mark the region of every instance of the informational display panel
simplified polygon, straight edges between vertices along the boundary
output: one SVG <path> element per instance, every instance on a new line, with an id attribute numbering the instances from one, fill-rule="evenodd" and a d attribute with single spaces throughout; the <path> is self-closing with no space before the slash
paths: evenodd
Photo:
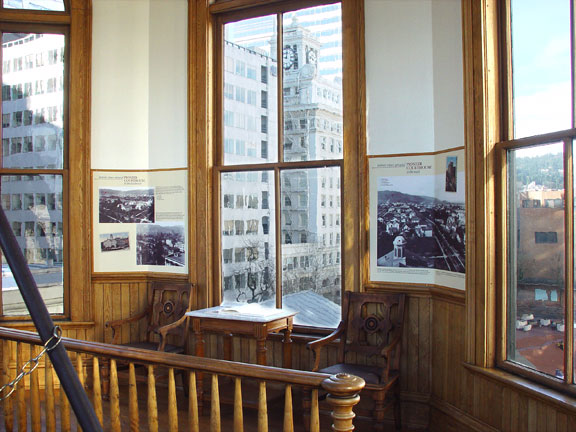
<path id="1" fill-rule="evenodd" d="M 439 285 L 459 289 L 465 289 L 465 194 L 464 149 L 458 149 L 435 154 L 371 158 L 369 162 L 370 254 L 370 280 L 375 281 L 401 283 L 418 283 Z"/>
<path id="2" fill-rule="evenodd" d="M 173 170 L 145 171 L 94 171 L 92 180 L 93 208 L 93 251 L 95 272 L 140 272 L 144 271 L 174 273 L 187 273 L 187 173 L 185 169 Z"/>

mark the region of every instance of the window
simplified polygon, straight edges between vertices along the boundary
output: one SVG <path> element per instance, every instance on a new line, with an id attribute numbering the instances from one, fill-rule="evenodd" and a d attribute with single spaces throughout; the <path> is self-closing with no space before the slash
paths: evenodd
<path id="1" fill-rule="evenodd" d="M 557 232 L 535 232 L 535 243 L 558 243 L 558 239 Z"/>
<path id="2" fill-rule="evenodd" d="M 263 115 L 261 117 L 261 132 L 266 134 L 267 132 L 268 134 L 268 120 L 267 116 Z"/>
<path id="3" fill-rule="evenodd" d="M 50 293 L 51 299 L 49 309 L 51 313 L 61 314 L 65 313 L 64 296 L 64 284 L 66 269 L 62 264 L 65 245 L 63 228 L 58 232 L 53 232 L 52 226 L 63 226 L 64 212 L 62 205 L 57 207 L 53 197 L 62 196 L 70 172 L 66 163 L 68 134 L 62 108 L 67 105 L 65 88 L 58 85 L 66 76 L 69 65 L 60 59 L 58 54 L 67 49 L 69 43 L 67 26 L 47 28 L 45 24 L 32 24 L 25 22 L 27 16 L 22 14 L 22 31 L 13 25 L 9 29 L 0 24 L 3 61 L 11 63 L 11 69 L 4 68 L 1 76 L 3 116 L 2 127 L 3 156 L 0 166 L 0 185 L 3 195 L 3 204 L 11 204 L 7 215 L 20 246 L 23 251 L 43 296 Z M 20 296 L 2 297 L 2 316 L 28 315 L 27 311 Z M 65 11 L 63 2 L 50 1 L 38 1 L 37 17 L 45 16 L 47 22 L 53 21 L 49 12 L 44 15 L 46 9 Z M 39 154 L 33 152 L 44 150 L 44 143 L 46 138 L 63 143 L 52 152 Z M 1 280 L 3 292 L 15 286 L 13 280 L 3 275 Z M 40 96 L 46 92 L 50 92 L 50 97 Z M 23 8 L 18 6 L 8 6 L 5 2 L 5 7 Z M 30 8 L 29 2 L 17 2 L 25 4 Z M 7 152 L 8 136 L 10 147 Z"/>
<path id="4" fill-rule="evenodd" d="M 268 84 L 268 70 L 267 66 L 262 65 L 261 68 L 261 83 L 266 84 Z"/>
<path id="5" fill-rule="evenodd" d="M 505 259 L 500 269 L 503 285 L 501 294 L 504 301 L 499 313 L 505 328 L 505 338 L 499 346 L 498 366 L 558 388 L 576 393 L 574 355 L 574 326 L 574 261 L 570 258 L 575 251 L 574 232 L 574 185 L 566 183 L 575 173 L 571 154 L 576 151 L 574 126 L 575 103 L 573 89 L 575 71 L 571 59 L 575 52 L 571 42 L 574 23 L 569 2 L 540 3 L 511 0 L 508 6 L 509 25 L 504 25 L 501 33 L 503 64 L 507 65 L 502 83 L 502 112 L 504 120 L 503 140 L 494 147 L 502 160 L 502 190 L 506 195 L 500 211 L 503 236 L 500 240 Z M 538 37 L 534 39 L 533 26 L 539 26 Z M 532 71 L 533 64 L 538 64 L 539 73 Z M 547 20 L 553 20 L 555 25 L 542 25 Z M 549 47 L 554 44 L 554 55 L 550 56 Z"/>
<path id="6" fill-rule="evenodd" d="M 223 206 L 226 208 L 234 208 L 234 195 L 230 194 L 226 194 L 223 198 Z"/>
<path id="7" fill-rule="evenodd" d="M 220 217 L 222 221 L 243 218 L 242 230 L 236 225 L 234 238 L 222 233 L 221 248 L 244 247 L 258 252 L 241 265 L 223 263 L 220 273 L 223 287 L 226 278 L 237 274 L 253 275 L 243 285 L 234 284 L 233 290 L 222 290 L 223 302 L 247 301 L 263 303 L 272 307 L 281 305 L 289 292 L 295 302 L 299 293 L 312 289 L 322 300 L 340 305 L 341 288 L 330 283 L 323 287 L 312 281 L 341 279 L 342 268 L 334 260 L 341 246 L 324 244 L 319 241 L 327 236 L 325 231 L 339 232 L 339 228 L 328 227 L 324 216 L 324 227 L 319 213 L 321 202 L 319 194 L 321 179 L 329 179 L 339 185 L 343 163 L 342 154 L 320 152 L 320 137 L 316 135 L 316 125 L 342 123 L 343 108 L 341 103 L 331 103 L 330 110 L 310 109 L 310 102 L 304 101 L 320 84 L 335 95 L 342 95 L 342 65 L 334 62 L 324 65 L 322 53 L 318 56 L 318 74 L 304 80 L 304 62 L 296 57 L 310 41 L 302 38 L 317 38 L 316 44 L 330 43 L 330 55 L 342 48 L 334 39 L 342 36 L 339 3 L 330 5 L 331 22 L 326 34 L 308 32 L 311 21 L 304 18 L 317 13 L 321 16 L 324 6 L 288 11 L 282 1 L 283 12 L 270 13 L 270 4 L 266 9 L 267 15 L 258 14 L 258 7 L 247 8 L 245 18 L 238 20 L 236 15 L 221 13 L 222 28 L 216 29 L 225 39 L 217 54 L 235 61 L 235 74 L 228 73 L 225 63 L 219 73 L 221 85 L 215 92 L 221 103 L 215 104 L 221 111 L 215 114 L 222 124 L 215 126 L 223 131 L 214 166 L 218 174 L 219 197 L 242 192 L 247 201 L 242 213 L 235 213 L 220 202 Z M 259 89 L 260 105 L 248 107 L 259 115 L 262 123 L 257 131 L 237 130 L 228 119 L 246 115 L 241 108 L 229 100 L 230 88 L 247 82 L 239 78 L 239 61 L 247 65 L 245 76 L 253 77 L 251 69 L 260 70 L 260 81 L 244 84 L 247 89 Z M 225 150 L 230 139 L 262 144 L 260 151 L 235 158 Z M 295 324 L 330 327 L 339 321 L 338 307 L 331 307 L 331 312 L 317 311 L 320 316 L 328 315 L 324 325 L 306 321 L 305 314 L 296 315 Z M 246 174 L 253 172 L 260 173 L 261 182 L 247 184 L 237 177 L 225 177 L 227 173 Z M 304 284 L 290 283 L 295 278 L 276 266 L 276 262 L 286 263 L 286 268 L 298 269 L 298 278 L 309 282 Z M 303 248 L 316 264 L 326 257 L 326 265 L 299 266 Z M 333 131 L 333 138 L 343 139 L 342 132 Z M 303 32 L 293 31 L 292 25 L 302 26 Z M 292 55 L 284 55 L 283 49 L 289 49 Z M 252 105 L 252 96 L 247 92 L 247 99 Z M 284 28 L 284 34 L 278 34 L 278 28 Z M 311 262 L 308 256 L 302 263 Z M 260 167 L 265 162 L 267 171 Z"/>

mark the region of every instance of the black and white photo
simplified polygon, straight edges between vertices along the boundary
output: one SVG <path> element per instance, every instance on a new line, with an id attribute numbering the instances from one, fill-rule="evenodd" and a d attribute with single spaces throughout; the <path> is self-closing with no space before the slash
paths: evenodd
<path id="1" fill-rule="evenodd" d="M 377 263 L 378 267 L 393 267 L 438 269 L 461 273 L 465 272 L 464 259 L 465 220 L 464 203 L 444 201 L 433 196 L 434 175 L 416 177 L 412 176 L 384 177 L 379 178 L 377 230 L 378 239 L 377 246 L 378 256 Z"/>
<path id="2" fill-rule="evenodd" d="M 101 252 L 106 252 L 128 250 L 130 249 L 129 234 L 128 232 L 121 232 L 115 233 L 100 234 L 100 238 Z"/>
<path id="3" fill-rule="evenodd" d="M 137 252 L 136 257 L 138 265 L 172 266 L 181 267 L 185 267 L 185 245 L 184 222 L 164 222 L 166 223 L 146 224 L 141 224 L 137 225 Z"/>
<path id="4" fill-rule="evenodd" d="M 153 187 L 115 187 L 113 188 L 99 188 L 99 223 L 155 223 L 155 200 Z"/>

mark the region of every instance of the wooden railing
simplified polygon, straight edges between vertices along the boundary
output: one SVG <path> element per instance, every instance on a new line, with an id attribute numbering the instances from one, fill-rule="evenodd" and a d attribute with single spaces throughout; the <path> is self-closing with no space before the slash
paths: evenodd
<path id="1" fill-rule="evenodd" d="M 176 431 L 183 423 L 178 410 L 179 404 L 182 408 L 184 396 L 178 404 L 175 373 L 181 373 L 186 379 L 182 386 L 188 389 L 186 430 L 220 432 L 224 419 L 235 432 L 243 432 L 245 408 L 242 393 L 243 384 L 253 383 L 257 388 L 256 419 L 258 432 L 268 432 L 269 428 L 267 386 L 283 387 L 284 401 L 282 431 L 288 432 L 294 431 L 297 408 L 293 403 L 293 389 L 298 388 L 312 397 L 311 410 L 298 417 L 310 423 L 305 426 L 312 432 L 320 432 L 319 392 L 327 393 L 326 401 L 331 407 L 332 431 L 353 431 L 353 406 L 359 402 L 358 394 L 364 386 L 364 381 L 357 377 L 343 374 L 330 376 L 326 374 L 284 369 L 130 348 L 94 342 L 63 338 L 62 342 L 76 366 L 81 381 L 91 397 L 97 417 L 106 430 L 117 431 L 125 430 L 138 431 L 146 428 L 150 431 Z M 32 431 L 54 431 L 58 425 L 61 431 L 72 431 L 73 416 L 63 392 L 59 392 L 52 367 L 46 359 L 44 366 L 44 390 L 43 405 L 39 370 L 34 372 L 24 386 L 21 382 L 15 393 L 4 401 L 2 414 L 6 431 L 27 430 L 27 423 L 30 418 Z M 41 340 L 35 333 L 0 327 L 0 341 L 2 345 L 2 383 L 9 382 L 13 373 L 20 370 L 25 362 L 40 351 Z M 223 380 L 233 386 L 233 418 L 221 418 L 221 405 L 220 390 Z M 160 369 L 167 370 L 167 410 L 160 413 L 157 396 L 156 371 Z M 120 390 L 118 374 L 119 365 L 126 366 L 128 373 L 128 413 L 121 412 Z M 139 406 L 136 366 L 145 366 L 148 372 L 142 376 L 147 382 L 146 407 Z M 209 417 L 201 414 L 209 408 L 202 406 L 205 399 L 210 401 Z M 210 398 L 204 391 L 204 382 L 211 383 Z M 144 411 L 147 425 L 140 424 L 140 408 Z M 29 388 L 29 400 L 27 403 L 25 386 Z M 103 394 L 103 376 L 107 384 Z"/>

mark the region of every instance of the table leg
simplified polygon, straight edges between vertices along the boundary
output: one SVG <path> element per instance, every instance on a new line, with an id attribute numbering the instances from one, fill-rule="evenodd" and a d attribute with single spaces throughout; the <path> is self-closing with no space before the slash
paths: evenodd
<path id="1" fill-rule="evenodd" d="M 267 352 L 266 342 L 268 331 L 266 325 L 258 325 L 260 324 L 254 326 L 254 336 L 256 340 L 257 344 L 257 364 L 266 366 L 267 364 L 266 352 Z"/>
<path id="2" fill-rule="evenodd" d="M 283 368 L 290 369 L 292 368 L 292 338 L 291 340 L 292 327 L 290 326 L 284 330 L 283 347 Z"/>

